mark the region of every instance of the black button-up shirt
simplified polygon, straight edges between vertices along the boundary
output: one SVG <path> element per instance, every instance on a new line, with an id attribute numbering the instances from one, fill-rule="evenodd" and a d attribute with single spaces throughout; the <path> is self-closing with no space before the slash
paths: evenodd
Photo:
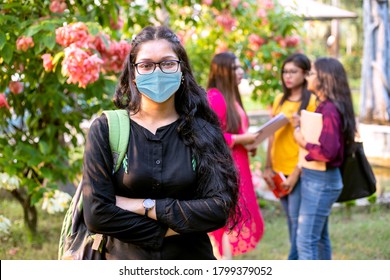
<path id="1" fill-rule="evenodd" d="M 109 145 L 107 118 L 103 115 L 93 122 L 89 130 L 84 156 L 83 185 L 84 207 L 84 216 L 89 230 L 109 236 L 106 246 L 106 258 L 111 259 L 214 259 L 210 242 L 207 233 L 225 225 L 228 211 L 226 207 L 227 194 L 223 192 L 211 195 L 213 185 L 206 186 L 201 195 L 197 190 L 197 177 L 196 166 L 193 161 L 191 148 L 184 144 L 177 131 L 178 121 L 158 129 L 155 135 L 132 120 L 127 155 L 127 174 L 123 162 L 120 170 L 112 177 L 112 157 Z M 122 209 L 115 205 L 115 195 L 136 198 L 149 198 L 156 199 L 156 207 L 157 221 Z M 175 230 L 179 235 L 168 237 L 164 237 L 168 228 Z M 207 124 L 201 128 L 207 134 Z"/>

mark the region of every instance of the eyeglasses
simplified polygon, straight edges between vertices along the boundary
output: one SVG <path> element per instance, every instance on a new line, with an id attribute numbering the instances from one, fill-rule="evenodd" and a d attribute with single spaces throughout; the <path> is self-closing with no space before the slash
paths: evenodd
<path id="1" fill-rule="evenodd" d="M 143 75 L 152 74 L 155 70 L 158 64 L 160 69 L 163 73 L 169 74 L 176 73 L 178 70 L 181 61 L 177 60 L 166 60 L 157 63 L 153 62 L 142 62 L 134 64 L 135 67 L 138 73 L 138 74 Z"/>
<path id="2" fill-rule="evenodd" d="M 282 73 L 284 75 L 289 75 L 287 74 L 294 75 L 300 72 L 300 70 L 283 70 Z"/>

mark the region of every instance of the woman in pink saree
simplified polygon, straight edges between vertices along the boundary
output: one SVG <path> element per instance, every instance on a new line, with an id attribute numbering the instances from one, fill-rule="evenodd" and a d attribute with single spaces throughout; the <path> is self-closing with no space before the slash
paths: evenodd
<path id="1" fill-rule="evenodd" d="M 264 230 L 264 221 L 257 200 L 253 185 L 248 153 L 255 154 L 256 150 L 251 147 L 256 138 L 255 134 L 248 132 L 249 123 L 247 115 L 243 107 L 238 87 L 244 75 L 244 71 L 237 57 L 233 53 L 227 52 L 216 54 L 211 63 L 209 78 L 207 88 L 208 99 L 211 106 L 218 116 L 224 133 L 225 140 L 231 149 L 234 160 L 239 171 L 240 187 L 240 193 L 239 202 L 241 206 L 242 218 L 242 224 L 230 231 L 226 228 L 222 228 L 209 234 L 213 244 L 216 257 L 220 259 L 230 259 L 235 256 L 248 252 L 254 249 L 262 238 Z"/>

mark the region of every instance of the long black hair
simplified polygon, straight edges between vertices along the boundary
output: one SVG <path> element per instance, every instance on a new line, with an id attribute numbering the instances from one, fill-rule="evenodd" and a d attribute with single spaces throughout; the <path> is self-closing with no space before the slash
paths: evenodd
<path id="1" fill-rule="evenodd" d="M 227 116 L 226 125 L 227 123 L 226 131 L 232 133 L 238 133 L 239 129 L 241 125 L 241 118 L 236 106 L 236 101 L 243 107 L 242 100 L 239 91 L 238 85 L 236 81 L 236 73 L 235 62 L 237 58 L 233 53 L 229 52 L 221 52 L 223 53 L 216 54 L 211 61 L 210 70 L 207 87 L 207 89 L 216 88 L 221 92 L 225 99 L 227 107 Z"/>
<path id="2" fill-rule="evenodd" d="M 342 64 L 337 59 L 329 57 L 323 57 L 317 59 L 314 63 L 314 67 L 317 73 L 317 90 L 324 94 L 324 96 L 333 102 L 337 108 L 342 118 L 343 124 L 343 132 L 345 141 L 350 142 L 354 140 L 356 129 L 356 123 L 352 100 L 352 96 L 348 81 L 346 72 Z"/>
<path id="3" fill-rule="evenodd" d="M 175 94 L 175 106 L 176 110 L 179 115 L 179 121 L 178 132 L 185 144 L 191 147 L 196 160 L 198 193 L 204 195 L 210 196 L 210 193 L 204 194 L 204 187 L 213 185 L 216 193 L 227 191 L 230 196 L 229 226 L 232 228 L 238 224 L 241 214 L 238 205 L 238 174 L 230 151 L 224 139 L 217 115 L 211 108 L 208 103 L 206 91 L 197 84 L 191 70 L 190 63 L 186 51 L 175 34 L 166 26 L 150 26 L 144 28 L 133 40 L 131 46 L 131 50 L 126 60 L 114 97 L 114 104 L 119 108 L 126 108 L 133 114 L 140 110 L 141 98 L 141 94 L 138 90 L 134 82 L 135 78 L 135 68 L 134 64 L 138 53 L 143 43 L 155 40 L 167 40 L 180 61 L 180 67 L 183 79 L 179 89 Z M 205 128 L 207 124 L 207 131 Z"/>
<path id="4" fill-rule="evenodd" d="M 280 101 L 279 106 L 281 106 L 291 95 L 291 89 L 287 88 L 284 81 L 283 76 L 283 74 L 284 68 L 286 64 L 291 62 L 297 67 L 301 69 L 306 74 L 308 74 L 311 68 L 311 63 L 308 57 L 305 55 L 301 53 L 294 53 L 287 57 L 284 61 L 282 65 L 281 72 L 281 79 L 282 83 L 283 95 Z M 302 94 L 300 107 L 298 111 L 299 113 L 302 109 L 306 109 L 309 103 L 310 99 L 311 93 L 307 88 L 307 82 L 305 78 L 304 81 L 302 85 Z"/>

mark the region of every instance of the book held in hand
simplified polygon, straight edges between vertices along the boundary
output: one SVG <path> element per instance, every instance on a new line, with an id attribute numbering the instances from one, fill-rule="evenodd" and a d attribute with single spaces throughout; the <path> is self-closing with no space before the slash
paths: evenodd
<path id="1" fill-rule="evenodd" d="M 312 112 L 305 110 L 301 110 L 300 126 L 301 132 L 303 136 L 307 142 L 315 144 L 319 144 L 319 138 L 322 130 L 323 122 L 321 113 Z M 319 161 L 307 161 L 305 158 L 308 153 L 309 152 L 305 149 L 301 147 L 299 149 L 299 162 L 301 166 L 310 169 L 315 170 L 326 171 L 326 163 Z"/>
<path id="2" fill-rule="evenodd" d="M 260 127 L 258 129 L 255 133 L 257 135 L 254 146 L 259 144 L 274 133 L 279 129 L 284 126 L 289 122 L 288 118 L 282 113 L 279 114 L 268 121 Z"/>
<path id="3" fill-rule="evenodd" d="M 275 174 L 272 178 L 272 179 L 274 183 L 275 187 L 272 191 L 274 193 L 275 197 L 280 198 L 286 195 L 290 192 L 289 190 L 284 188 L 284 186 L 282 186 L 282 183 L 286 181 L 286 178 L 282 172 L 277 172 L 279 173 L 275 173 Z"/>

